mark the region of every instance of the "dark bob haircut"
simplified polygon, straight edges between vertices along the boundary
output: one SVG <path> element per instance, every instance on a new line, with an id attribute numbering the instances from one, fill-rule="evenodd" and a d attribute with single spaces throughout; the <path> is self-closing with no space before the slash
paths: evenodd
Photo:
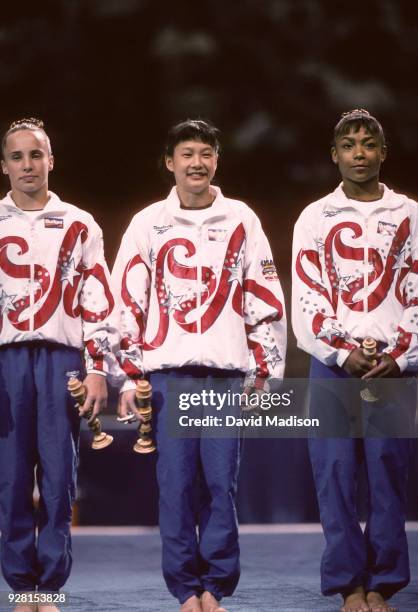
<path id="1" fill-rule="evenodd" d="M 333 144 L 335 147 L 336 140 L 352 132 L 356 133 L 363 127 L 373 136 L 377 138 L 384 147 L 386 145 L 385 136 L 380 122 L 365 109 L 356 109 L 342 114 L 340 119 L 334 129 L 334 137 Z"/>
<path id="2" fill-rule="evenodd" d="M 181 142 L 188 141 L 188 140 L 201 142 L 209 145 L 218 153 L 220 149 L 220 144 L 218 138 L 219 130 L 209 122 L 199 119 L 188 119 L 174 125 L 169 131 L 168 134 L 165 149 L 165 155 L 169 157 L 173 156 L 175 147 Z"/>

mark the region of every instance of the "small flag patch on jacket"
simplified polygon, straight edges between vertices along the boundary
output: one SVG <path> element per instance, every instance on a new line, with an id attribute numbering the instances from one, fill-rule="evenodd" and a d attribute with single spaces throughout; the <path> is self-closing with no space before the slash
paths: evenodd
<path id="1" fill-rule="evenodd" d="M 58 228 L 62 229 L 64 226 L 64 221 L 62 218 L 48 217 L 44 219 L 44 224 L 45 228 Z"/>
<path id="2" fill-rule="evenodd" d="M 208 231 L 208 240 L 211 241 L 222 242 L 226 241 L 227 237 L 227 229 L 209 228 Z"/>
<path id="3" fill-rule="evenodd" d="M 388 236 L 393 236 L 396 234 L 397 226 L 398 225 L 394 224 L 380 220 L 378 223 L 378 226 L 377 233 L 382 234 Z"/>

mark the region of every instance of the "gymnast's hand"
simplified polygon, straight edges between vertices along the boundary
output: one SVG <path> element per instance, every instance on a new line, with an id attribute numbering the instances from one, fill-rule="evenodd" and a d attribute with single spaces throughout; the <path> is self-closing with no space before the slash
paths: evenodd
<path id="1" fill-rule="evenodd" d="M 262 390 L 251 386 L 246 386 L 243 391 L 241 395 L 240 402 L 242 412 L 257 415 L 261 414 L 261 397 L 266 393 Z"/>
<path id="2" fill-rule="evenodd" d="M 106 377 L 102 375 L 94 373 L 90 373 L 84 379 L 83 384 L 86 389 L 86 397 L 82 406 L 79 406 L 79 411 L 80 417 L 91 410 L 93 411 L 88 420 L 90 424 L 94 419 L 106 405 L 108 396 L 107 388 Z"/>
<path id="3" fill-rule="evenodd" d="M 367 380 L 373 378 L 396 378 L 401 376 L 400 368 L 395 360 L 387 353 L 377 353 L 375 356 L 378 362 L 376 366 L 372 368 L 369 372 L 362 377 L 363 380 Z"/>
<path id="4" fill-rule="evenodd" d="M 120 418 L 124 418 L 133 413 L 138 421 L 142 421 L 144 420 L 137 409 L 135 401 L 136 393 L 136 389 L 130 389 L 123 392 L 119 395 L 119 402 L 117 411 Z"/>
<path id="5" fill-rule="evenodd" d="M 373 365 L 371 361 L 364 355 L 362 348 L 359 347 L 351 351 L 349 355 L 343 365 L 343 369 L 352 376 L 360 378 L 366 374 L 373 369 Z M 373 356 L 373 360 L 374 358 L 377 356 Z"/>

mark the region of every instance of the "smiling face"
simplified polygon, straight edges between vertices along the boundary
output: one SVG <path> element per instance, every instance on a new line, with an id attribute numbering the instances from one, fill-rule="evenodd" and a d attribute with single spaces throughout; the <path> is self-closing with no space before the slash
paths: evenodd
<path id="1" fill-rule="evenodd" d="M 209 196 L 209 188 L 216 171 L 218 155 L 214 148 L 210 145 L 200 141 L 189 140 L 180 142 L 176 145 L 172 156 L 166 156 L 166 166 L 168 170 L 174 174 L 176 184 L 180 199 L 182 199 L 182 195 Z"/>
<path id="2" fill-rule="evenodd" d="M 48 175 L 53 167 L 53 157 L 50 153 L 47 140 L 43 131 L 39 130 L 25 129 L 21 129 L 8 135 L 4 148 L 3 153 L 2 167 L 3 173 L 9 177 L 12 193 L 17 195 L 24 194 L 33 196 L 44 192 L 47 193 L 48 185 Z"/>
<path id="3" fill-rule="evenodd" d="M 355 184 L 359 186 L 369 184 L 374 182 L 378 184 L 380 169 L 382 163 L 386 156 L 386 147 L 378 136 L 370 133 L 365 126 L 361 126 L 356 132 L 351 131 L 336 138 L 335 144 L 331 150 L 332 160 L 338 167 L 342 177 L 344 185 Z"/>

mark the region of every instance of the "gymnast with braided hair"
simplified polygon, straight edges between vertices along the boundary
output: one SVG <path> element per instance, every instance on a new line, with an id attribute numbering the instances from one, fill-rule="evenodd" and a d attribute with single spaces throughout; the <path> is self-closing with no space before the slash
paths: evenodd
<path id="1" fill-rule="evenodd" d="M 63 201 L 48 189 L 48 178 L 54 164 L 50 141 L 41 120 L 31 118 L 15 121 L 5 133 L 2 143 L 2 171 L 10 181 L 10 190 L 0 202 L 0 498 L 1 566 L 5 579 L 14 592 L 37 593 L 38 612 L 52 612 L 59 609 L 41 594 L 58 592 L 68 578 L 72 563 L 70 528 L 78 457 L 79 416 L 66 387 L 70 376 L 83 377 L 87 395 L 82 411 L 92 411 L 92 419 L 102 408 L 107 400 L 106 372 L 109 353 L 117 338 L 117 331 L 112 325 L 113 298 L 109 288 L 109 273 L 104 259 L 101 230 L 89 213 Z M 40 492 L 39 507 L 35 509 L 32 498 L 35 478 Z M 20 612 L 33 612 L 33 606 L 20 602 L 15 609 Z"/>

